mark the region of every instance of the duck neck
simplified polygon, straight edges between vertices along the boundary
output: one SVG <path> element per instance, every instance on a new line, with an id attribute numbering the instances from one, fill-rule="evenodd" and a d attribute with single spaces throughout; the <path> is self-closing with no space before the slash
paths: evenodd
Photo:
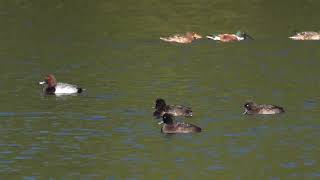
<path id="1" fill-rule="evenodd" d="M 156 106 L 156 110 L 159 111 L 164 111 L 166 107 L 166 104 L 160 104 Z"/>
<path id="2" fill-rule="evenodd" d="M 173 125 L 173 120 L 171 119 L 167 119 L 163 122 L 168 125 Z"/>

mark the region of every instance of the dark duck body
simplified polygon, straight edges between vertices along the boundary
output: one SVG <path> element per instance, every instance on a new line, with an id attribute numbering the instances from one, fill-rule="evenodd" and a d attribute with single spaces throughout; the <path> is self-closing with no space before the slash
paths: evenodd
<path id="1" fill-rule="evenodd" d="M 184 122 L 173 122 L 173 116 L 170 114 L 165 113 L 162 118 L 163 118 L 163 121 L 160 123 L 164 123 L 164 124 L 161 129 L 162 134 L 163 133 L 170 134 L 187 133 L 194 133 L 201 132 L 202 130 L 201 128 L 195 125 L 186 123 Z"/>
<path id="2" fill-rule="evenodd" d="M 285 112 L 284 108 L 280 107 L 281 106 L 271 105 L 262 104 L 260 105 L 253 102 L 248 102 L 244 104 L 245 112 L 242 114 L 247 114 L 251 115 L 256 114 L 276 114 L 283 113 Z"/>
<path id="3" fill-rule="evenodd" d="M 192 112 L 191 108 L 185 106 L 179 105 L 167 105 L 165 101 L 162 99 L 160 98 L 156 100 L 155 105 L 155 109 L 156 109 L 153 114 L 155 116 L 160 117 L 164 115 L 165 113 L 170 114 L 173 116 L 183 116 L 190 117 L 192 116 Z"/>

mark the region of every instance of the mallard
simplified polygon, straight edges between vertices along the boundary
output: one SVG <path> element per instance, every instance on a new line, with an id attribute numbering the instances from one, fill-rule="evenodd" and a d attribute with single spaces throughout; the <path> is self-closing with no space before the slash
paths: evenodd
<path id="1" fill-rule="evenodd" d="M 296 34 L 292 36 L 288 37 L 291 39 L 296 40 L 320 40 L 320 32 L 306 31 L 304 32 L 296 32 Z"/>
<path id="2" fill-rule="evenodd" d="M 276 114 L 283 113 L 285 112 L 284 108 L 283 108 L 279 106 L 273 105 L 269 105 L 263 104 L 259 105 L 253 102 L 248 102 L 244 104 L 244 106 L 245 112 L 242 114 L 250 114 L 248 115 L 257 114 Z"/>
<path id="3" fill-rule="evenodd" d="M 239 31 L 237 32 L 235 33 L 237 34 L 214 34 L 210 36 L 205 36 L 209 39 L 215 40 L 216 41 L 227 42 L 240 41 L 248 39 L 254 40 L 253 39 L 251 36 L 244 32 Z"/>
<path id="4" fill-rule="evenodd" d="M 202 37 L 202 36 L 194 32 L 188 32 L 185 34 L 177 34 L 172 36 L 166 37 L 160 37 L 160 41 L 161 40 L 168 42 L 182 43 L 185 44 L 190 43 L 197 39 L 201 39 Z"/>

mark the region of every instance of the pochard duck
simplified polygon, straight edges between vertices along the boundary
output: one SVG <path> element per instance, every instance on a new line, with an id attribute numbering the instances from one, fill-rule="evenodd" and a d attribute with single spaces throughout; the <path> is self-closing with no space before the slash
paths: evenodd
<path id="1" fill-rule="evenodd" d="M 73 85 L 65 83 L 57 82 L 56 78 L 52 74 L 48 74 L 50 75 L 47 75 L 44 81 L 38 83 L 41 85 L 44 85 L 43 91 L 47 94 L 64 95 L 79 93 L 83 92 L 83 89 L 75 85 Z"/>

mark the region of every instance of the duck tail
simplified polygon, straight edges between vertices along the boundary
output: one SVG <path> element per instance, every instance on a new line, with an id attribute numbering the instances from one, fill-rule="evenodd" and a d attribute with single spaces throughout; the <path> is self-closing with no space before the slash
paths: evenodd
<path id="1" fill-rule="evenodd" d="M 201 132 L 203 130 L 201 128 L 196 126 L 195 128 L 195 132 Z"/>
<path id="2" fill-rule="evenodd" d="M 79 88 L 81 87 L 77 88 L 77 93 L 81 93 L 87 89 Z"/>

